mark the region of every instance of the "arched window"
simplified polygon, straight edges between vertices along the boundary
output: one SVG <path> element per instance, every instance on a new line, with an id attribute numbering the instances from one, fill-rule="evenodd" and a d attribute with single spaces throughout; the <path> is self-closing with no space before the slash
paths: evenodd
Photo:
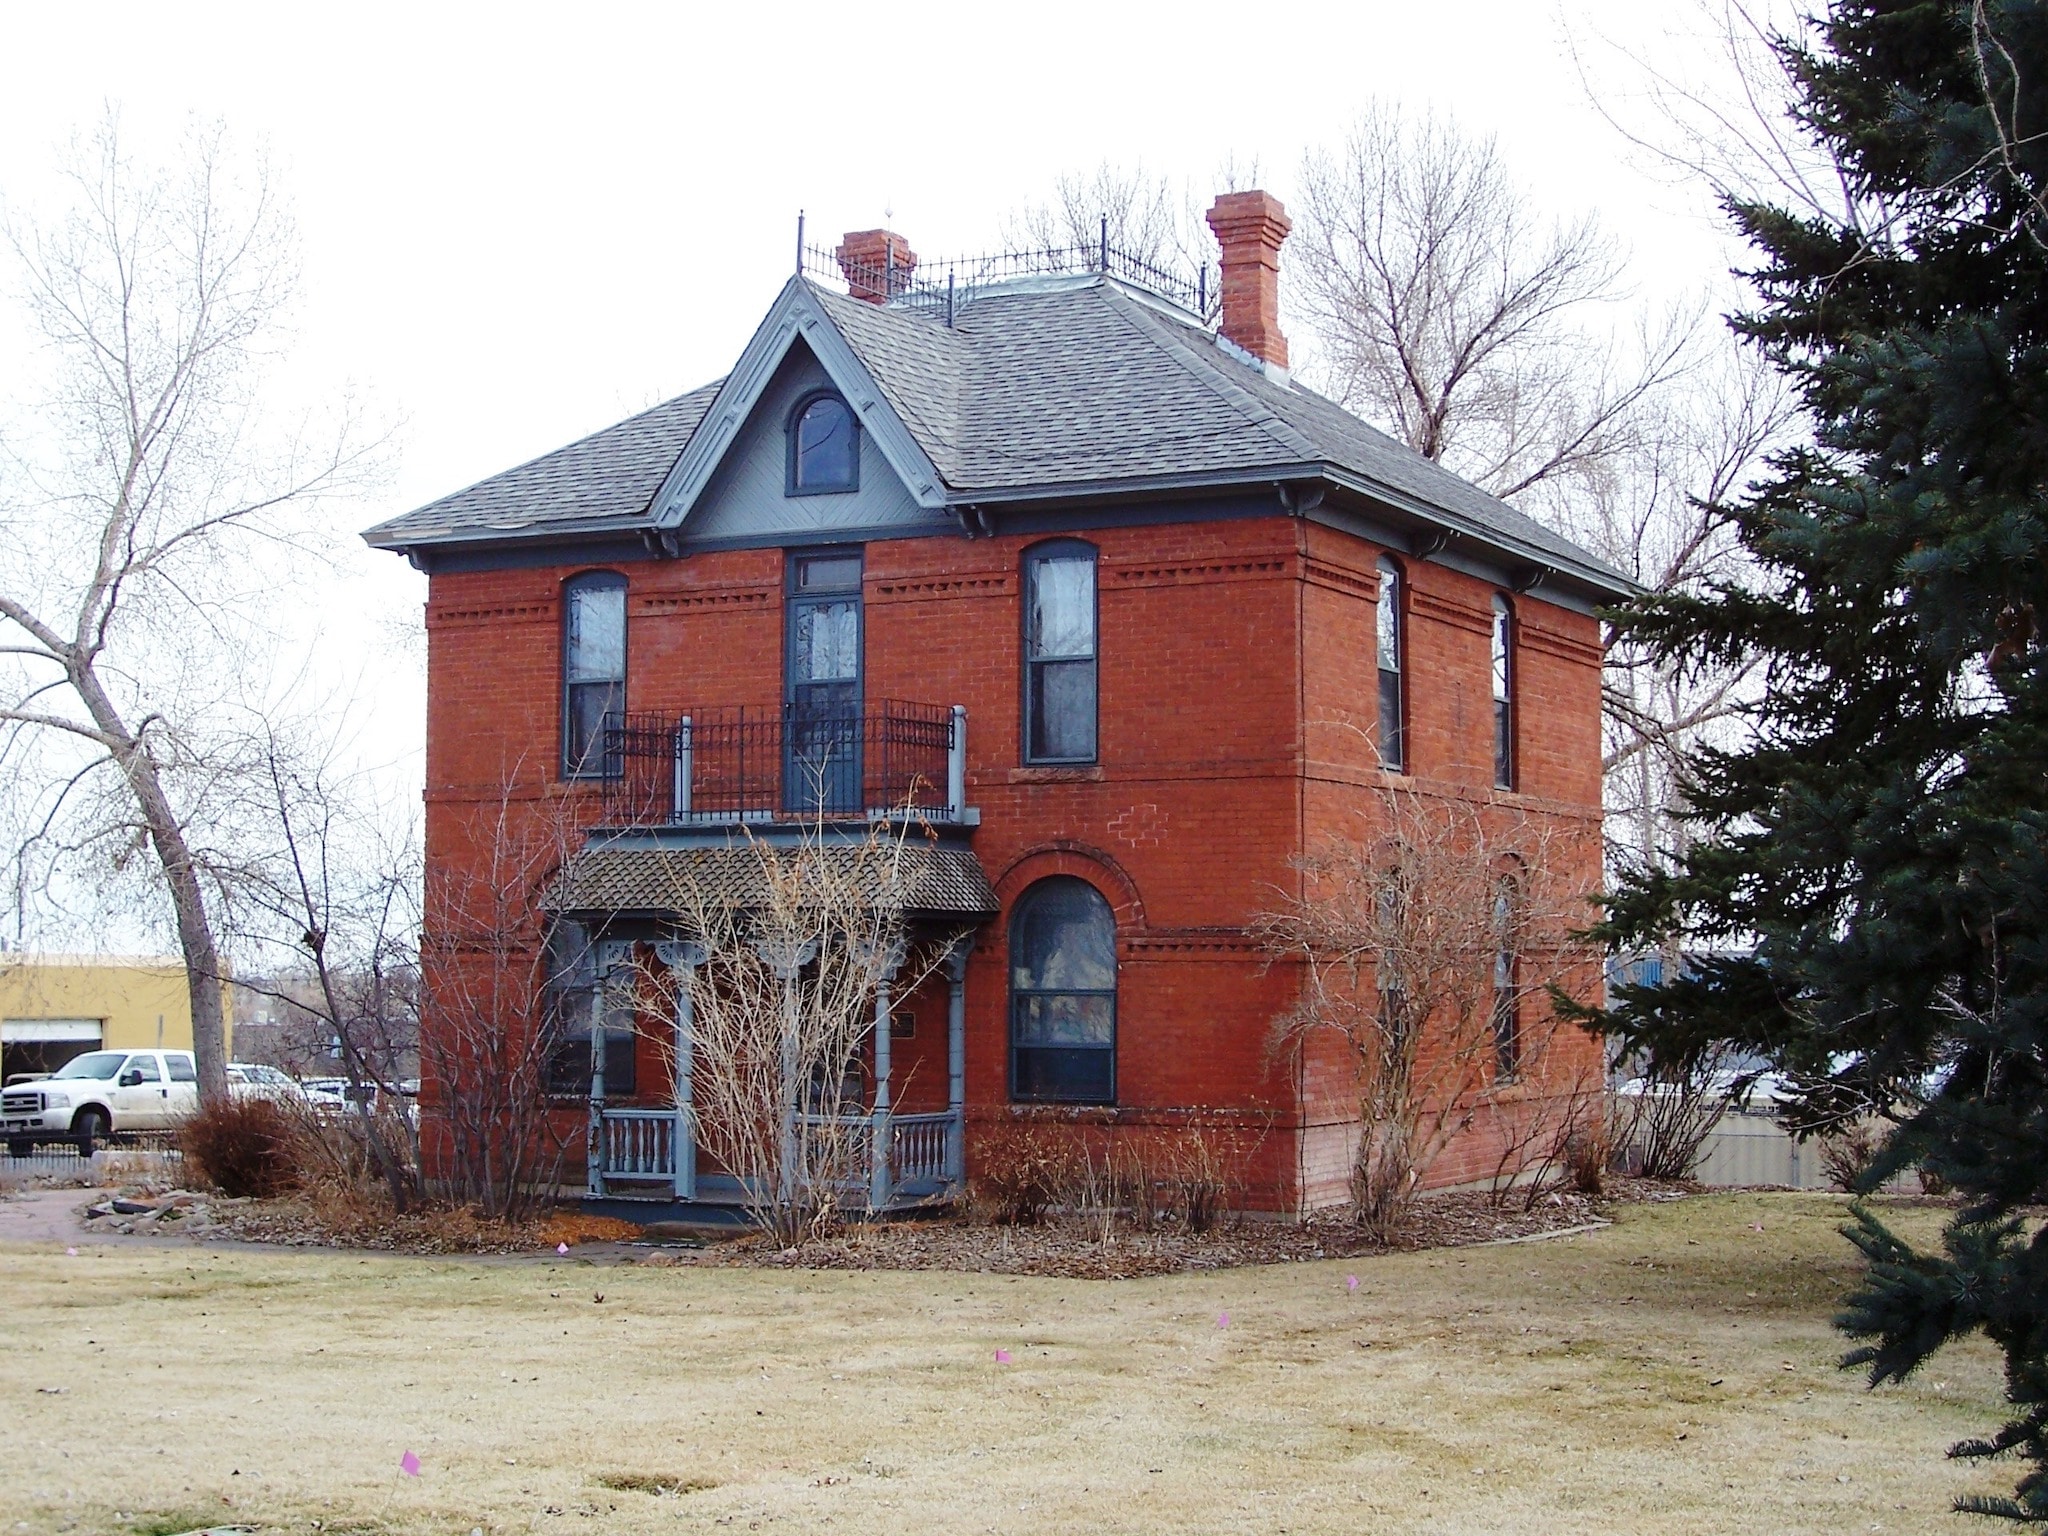
<path id="1" fill-rule="evenodd" d="M 1512 610 L 1506 597 L 1497 593 L 1493 599 L 1492 644 L 1492 688 L 1494 707 L 1494 766 L 1496 787 L 1514 788 L 1515 765 L 1513 749 L 1514 627 Z"/>
<path id="2" fill-rule="evenodd" d="M 596 573 L 575 577 L 564 588 L 562 766 L 565 777 L 602 776 L 606 771 L 603 734 L 606 716 L 624 710 L 626 671 L 626 580 L 615 573 Z"/>
<path id="3" fill-rule="evenodd" d="M 1025 556 L 1024 607 L 1024 759 L 1031 764 L 1089 764 L 1097 760 L 1097 663 L 1096 550 L 1075 540 L 1037 546 Z"/>
<path id="4" fill-rule="evenodd" d="M 1521 1042 L 1519 1025 L 1518 972 L 1518 892 L 1512 876 L 1502 876 L 1496 886 L 1494 908 L 1495 950 L 1491 1017 L 1495 1051 L 1495 1081 L 1509 1081 L 1518 1075 L 1521 1065 Z"/>
<path id="5" fill-rule="evenodd" d="M 1010 925 L 1011 1013 L 1011 1092 L 1014 1100 L 1109 1104 L 1115 1101 L 1116 963 L 1114 918 L 1108 903 L 1093 887 L 1074 877 L 1053 877 L 1033 885 L 1017 902 Z"/>
<path id="6" fill-rule="evenodd" d="M 1378 688 L 1378 750 L 1382 768 L 1399 773 L 1405 769 L 1404 697 L 1402 680 L 1404 641 L 1401 607 L 1401 574 L 1394 561 L 1383 557 L 1377 563 L 1379 585 L 1376 610 Z"/>
<path id="7" fill-rule="evenodd" d="M 799 403 L 792 414 L 788 429 L 788 469 L 786 489 L 789 496 L 857 491 L 859 484 L 859 425 L 850 408 L 837 394 L 816 394 Z"/>

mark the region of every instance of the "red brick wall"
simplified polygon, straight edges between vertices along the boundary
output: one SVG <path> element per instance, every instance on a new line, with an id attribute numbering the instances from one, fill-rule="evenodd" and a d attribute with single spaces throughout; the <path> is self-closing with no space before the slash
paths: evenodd
<path id="1" fill-rule="evenodd" d="M 1186 1108 L 1237 1108 L 1267 1128 L 1253 1172 L 1259 1203 L 1283 1207 L 1341 1197 L 1357 1097 L 1344 1060 L 1321 1044 L 1299 1060 L 1271 1049 L 1270 1025 L 1292 1000 L 1292 970 L 1267 965 L 1243 928 L 1299 884 L 1291 858 L 1356 819 L 1382 781 L 1366 744 L 1376 697 L 1371 636 L 1374 549 L 1353 537 L 1280 517 L 1083 532 L 1099 549 L 1099 767 L 1036 770 L 1020 766 L 1020 563 L 1032 539 L 907 538 L 866 547 L 865 655 L 867 695 L 967 706 L 970 801 L 983 815 L 973 845 L 1006 909 L 983 933 L 968 971 L 967 1101 L 981 1111 L 1007 1102 L 1007 908 L 1032 881 L 1057 872 L 1090 880 L 1115 908 L 1120 943 L 1118 1114 L 1135 1121 Z M 429 862 L 444 874 L 475 854 L 475 830 L 509 794 L 514 819 L 587 816 L 592 789 L 559 784 L 559 588 L 585 566 L 435 575 L 431 585 L 427 782 Z M 781 697 L 783 553 L 760 549 L 627 564 L 631 709 L 775 704 Z M 1408 561 L 1411 783 L 1493 803 L 1486 617 L 1492 589 L 1440 566 Z M 1513 801 L 1566 819 L 1586 850 L 1585 889 L 1598 883 L 1598 636 L 1593 620 L 1524 596 L 1519 710 L 1522 780 Z M 894 1053 L 905 1108 L 941 1107 L 945 1095 L 944 986 L 930 984 L 914 999 L 919 1035 Z M 659 1094 L 658 1069 L 643 1059 L 642 1090 Z"/>

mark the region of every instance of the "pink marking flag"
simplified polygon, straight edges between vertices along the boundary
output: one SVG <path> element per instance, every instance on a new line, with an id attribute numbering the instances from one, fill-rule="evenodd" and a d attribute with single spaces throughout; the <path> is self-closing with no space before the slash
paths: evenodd
<path id="1" fill-rule="evenodd" d="M 1230 1319 L 1227 1311 L 1219 1314 L 1216 1325 L 1218 1329 L 1227 1329 L 1230 1325 Z"/>
<path id="2" fill-rule="evenodd" d="M 1346 1276 L 1346 1288 L 1348 1293 L 1355 1293 L 1358 1286 L 1358 1280 L 1356 1274 Z"/>
<path id="3" fill-rule="evenodd" d="M 66 1251 L 66 1255 L 70 1257 L 76 1257 L 78 1253 L 77 1247 L 67 1247 Z"/>
<path id="4" fill-rule="evenodd" d="M 421 1473 L 421 1462 L 415 1453 L 408 1449 L 402 1456 L 400 1465 L 403 1474 L 409 1477 L 418 1477 Z"/>
<path id="5" fill-rule="evenodd" d="M 1013 1360 L 1009 1351 L 1002 1349 L 997 1349 L 994 1353 L 994 1361 L 999 1364 L 1009 1364 Z"/>
<path id="6" fill-rule="evenodd" d="M 569 1253 L 569 1247 L 566 1241 L 558 1243 L 557 1250 L 558 1255 L 565 1256 Z"/>

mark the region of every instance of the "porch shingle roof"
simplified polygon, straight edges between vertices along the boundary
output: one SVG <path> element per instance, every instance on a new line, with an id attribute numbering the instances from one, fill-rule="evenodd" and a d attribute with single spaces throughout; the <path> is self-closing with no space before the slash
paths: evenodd
<path id="1" fill-rule="evenodd" d="M 680 848 L 600 847 L 583 850 L 569 860 L 544 899 L 544 909 L 561 916 L 601 915 L 625 912 L 672 913 L 695 901 L 714 907 L 747 908 L 765 904 L 768 877 L 762 851 L 745 843 Z M 908 843 L 889 856 L 899 874 L 905 916 L 980 922 L 995 914 L 1000 904 L 972 850 L 955 846 Z M 826 847 L 822 856 L 838 861 L 844 874 L 867 862 L 880 879 L 880 860 L 857 844 L 842 849 Z"/>

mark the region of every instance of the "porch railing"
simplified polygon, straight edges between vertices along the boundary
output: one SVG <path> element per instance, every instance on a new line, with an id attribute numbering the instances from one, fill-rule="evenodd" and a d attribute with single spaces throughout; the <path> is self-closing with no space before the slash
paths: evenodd
<path id="1" fill-rule="evenodd" d="M 602 1108 L 601 1168 L 592 1170 L 589 1194 L 646 1193 L 645 1185 L 657 1184 L 680 1191 L 697 1189 L 694 1142 L 680 1133 L 683 1119 L 676 1109 Z M 887 1183 L 878 1203 L 885 1206 L 945 1193 L 961 1178 L 952 1152 L 960 1117 L 950 1111 L 888 1115 L 890 1158 Z M 834 1162 L 840 1165 L 836 1181 L 847 1194 L 873 1193 L 870 1170 L 876 1115 L 871 1114 L 803 1118 L 807 1128 L 832 1130 Z M 676 1158 L 679 1147 L 685 1149 L 693 1164 L 679 1179 Z"/>
<path id="2" fill-rule="evenodd" d="M 949 1112 L 893 1116 L 890 1123 L 892 1134 L 892 1181 L 896 1187 L 946 1184 L 949 1180 L 948 1153 L 955 1116 Z"/>
<path id="3" fill-rule="evenodd" d="M 608 1109 L 603 1110 L 603 1172 L 610 1178 L 624 1180 L 673 1180 L 680 1118 L 674 1109 Z"/>
<path id="4" fill-rule="evenodd" d="M 608 716 L 604 728 L 604 809 L 606 826 L 623 829 L 914 813 L 936 821 L 965 821 L 965 708 L 880 699 L 845 709 L 820 709 L 799 705 L 727 707 L 680 712 L 630 712 Z"/>

